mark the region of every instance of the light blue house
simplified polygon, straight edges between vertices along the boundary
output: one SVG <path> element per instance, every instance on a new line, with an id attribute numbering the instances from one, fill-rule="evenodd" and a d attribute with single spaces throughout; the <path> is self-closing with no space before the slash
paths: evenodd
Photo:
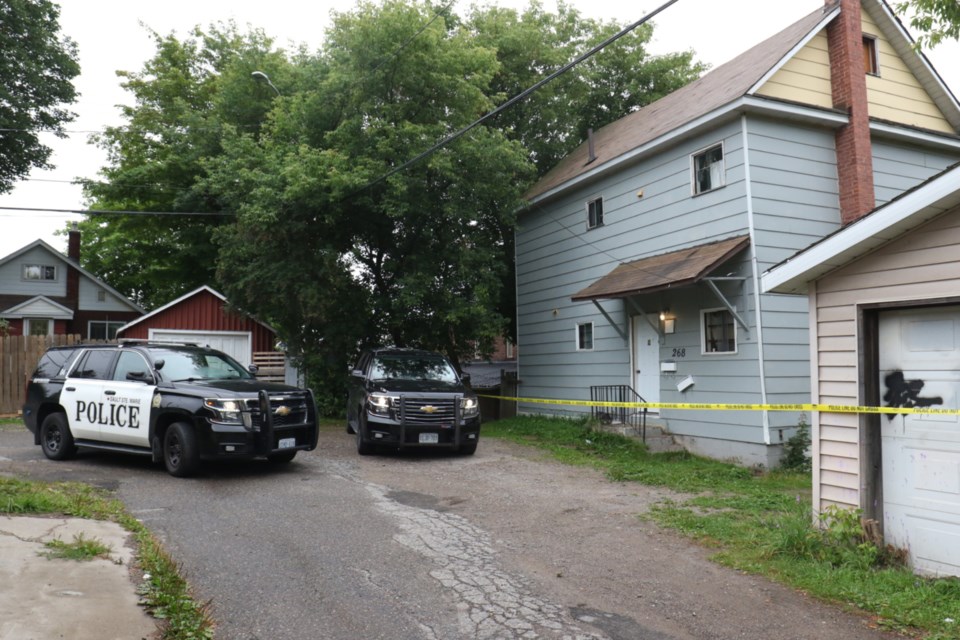
<path id="1" fill-rule="evenodd" d="M 810 336 L 807 299 L 762 291 L 758 276 L 773 266 L 960 160 L 960 107 L 883 0 L 842 0 L 829 3 L 690 85 L 597 131 L 531 188 L 516 233 L 520 397 L 585 401 L 604 390 L 625 388 L 629 397 L 649 402 L 774 404 L 810 402 Z M 789 412 L 662 409 L 652 416 L 690 451 L 752 465 L 775 466 L 801 415 Z M 589 406 L 520 403 L 520 412 L 571 414 L 590 412 Z"/>

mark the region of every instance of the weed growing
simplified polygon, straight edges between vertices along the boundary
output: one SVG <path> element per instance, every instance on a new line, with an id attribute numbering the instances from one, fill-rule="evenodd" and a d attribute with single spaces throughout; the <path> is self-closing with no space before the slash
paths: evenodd
<path id="1" fill-rule="evenodd" d="M 65 542 L 58 538 L 51 540 L 43 545 L 49 550 L 41 554 L 51 559 L 62 559 L 82 561 L 88 561 L 98 557 L 107 558 L 112 549 L 96 538 L 88 539 L 81 533 L 75 536 L 71 542 Z"/>
<path id="2" fill-rule="evenodd" d="M 650 454 L 640 442 L 613 434 L 594 431 L 588 421 L 524 416 L 484 425 L 484 437 L 500 437 L 544 449 L 565 463 L 589 466 L 603 470 L 611 480 L 670 488 L 684 495 L 659 503 L 646 516 L 715 550 L 713 560 L 739 570 L 764 575 L 827 600 L 876 615 L 880 625 L 895 630 L 922 630 L 929 640 L 960 639 L 960 579 L 921 579 L 904 566 L 902 553 L 882 545 L 862 522 L 858 512 L 833 508 L 814 518 L 811 506 L 811 474 L 783 469 L 761 472 L 684 453 Z M 795 450 L 807 451 L 800 433 Z"/>

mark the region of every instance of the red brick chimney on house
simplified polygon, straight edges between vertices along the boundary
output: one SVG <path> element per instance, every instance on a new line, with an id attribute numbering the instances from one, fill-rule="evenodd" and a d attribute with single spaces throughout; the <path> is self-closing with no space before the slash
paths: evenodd
<path id="1" fill-rule="evenodd" d="M 827 28 L 831 73 L 832 95 L 834 107 L 849 112 L 849 122 L 835 133 L 838 174 L 841 223 L 847 225 L 868 213 L 875 207 L 872 156 L 861 21 L 861 0 L 827 0 L 825 5 L 832 7 L 839 4 L 842 12 Z"/>
<path id="2" fill-rule="evenodd" d="M 71 265 L 67 267 L 66 274 L 66 295 L 68 307 L 75 312 L 78 310 L 79 302 L 79 271 L 72 265 L 80 266 L 80 241 L 81 235 L 76 223 L 73 223 L 68 234 L 68 249 L 67 256 Z"/>

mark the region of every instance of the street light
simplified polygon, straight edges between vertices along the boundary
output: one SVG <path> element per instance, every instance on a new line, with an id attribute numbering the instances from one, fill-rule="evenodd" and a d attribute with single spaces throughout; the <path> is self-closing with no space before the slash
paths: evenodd
<path id="1" fill-rule="evenodd" d="M 251 77 L 256 81 L 265 82 L 268 86 L 274 90 L 278 97 L 281 95 L 280 91 L 274 86 L 267 74 L 263 72 L 258 70 L 251 73 Z"/>

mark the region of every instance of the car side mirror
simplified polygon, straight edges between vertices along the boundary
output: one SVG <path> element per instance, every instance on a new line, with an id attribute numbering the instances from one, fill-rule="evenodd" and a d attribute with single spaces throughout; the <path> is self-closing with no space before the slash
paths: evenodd
<path id="1" fill-rule="evenodd" d="M 145 371 L 131 371 L 126 374 L 126 380 L 141 382 L 148 384 L 153 384 L 154 382 L 153 376 Z"/>
<path id="2" fill-rule="evenodd" d="M 256 375 L 259 369 L 258 365 L 254 364 L 250 364 L 247 368 L 250 373 Z"/>
<path id="3" fill-rule="evenodd" d="M 161 359 L 159 359 L 154 361 L 154 370 L 159 371 L 163 368 L 165 364 L 165 360 Z"/>
<path id="4" fill-rule="evenodd" d="M 471 375 L 468 373 L 462 373 L 461 376 L 461 380 L 463 384 L 470 384 L 471 379 Z"/>
<path id="5" fill-rule="evenodd" d="M 363 370 L 359 369 L 354 369 L 350 372 L 352 377 L 360 378 L 364 378 L 364 375 Z"/>

